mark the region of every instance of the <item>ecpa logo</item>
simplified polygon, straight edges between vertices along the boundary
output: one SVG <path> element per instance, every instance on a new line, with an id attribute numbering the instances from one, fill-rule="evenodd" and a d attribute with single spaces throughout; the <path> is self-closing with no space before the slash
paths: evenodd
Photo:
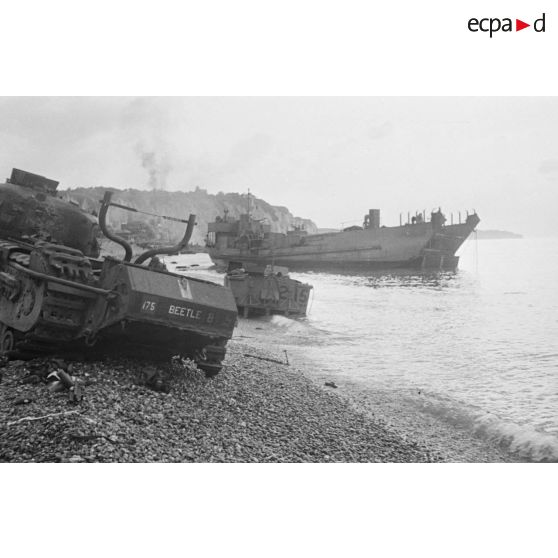
<path id="1" fill-rule="evenodd" d="M 484 18 L 480 19 L 476 18 L 471 18 L 468 22 L 468 29 L 472 32 L 488 32 L 491 39 L 495 32 L 514 32 L 512 18 Z M 541 17 L 535 20 L 532 27 L 535 32 L 545 32 L 545 13 L 543 13 Z M 515 32 L 531 27 L 531 24 L 525 22 L 519 19 L 515 19 Z"/>

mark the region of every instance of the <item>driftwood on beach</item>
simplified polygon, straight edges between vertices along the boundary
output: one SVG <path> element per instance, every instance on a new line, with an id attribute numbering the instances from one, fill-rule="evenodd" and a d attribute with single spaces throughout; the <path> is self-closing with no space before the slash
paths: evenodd
<path id="1" fill-rule="evenodd" d="M 29 416 L 23 417 L 15 421 L 8 422 L 6 426 L 11 426 L 22 422 L 42 420 L 56 417 L 61 416 L 66 416 L 71 414 L 75 414 L 79 412 L 79 410 L 74 410 L 70 411 L 67 411 L 56 413 L 49 414 L 41 416 L 34 416 L 36 417 Z"/>
<path id="2" fill-rule="evenodd" d="M 273 358 L 265 357 L 260 356 L 246 353 L 243 354 L 244 357 L 247 357 L 257 359 L 263 361 L 275 363 L 283 365 L 288 366 L 290 365 L 288 359 L 287 352 L 285 351 L 286 362 L 283 362 Z"/>

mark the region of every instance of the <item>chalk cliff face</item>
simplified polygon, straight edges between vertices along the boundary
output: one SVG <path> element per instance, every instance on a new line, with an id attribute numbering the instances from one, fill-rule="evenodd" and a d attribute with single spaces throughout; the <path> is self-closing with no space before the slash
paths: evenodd
<path id="1" fill-rule="evenodd" d="M 229 212 L 229 217 L 235 219 L 247 211 L 247 196 L 236 193 L 226 193 L 210 194 L 205 190 L 198 188 L 194 191 L 186 192 L 127 190 L 114 190 L 113 201 L 139 210 L 166 216 L 187 219 L 190 213 L 197 214 L 196 224 L 191 243 L 203 245 L 207 231 L 207 223 L 215 220 L 218 215 L 222 216 L 226 208 Z M 317 227 L 312 221 L 293 216 L 286 207 L 273 206 L 262 200 L 251 196 L 251 213 L 255 219 L 266 219 L 271 226 L 273 232 L 284 232 L 296 225 L 304 224 L 309 233 L 316 233 Z M 121 224 L 134 220 L 143 220 L 158 230 L 160 236 L 171 241 L 178 241 L 184 233 L 185 225 L 130 212 L 116 208 L 111 208 L 108 213 L 108 225 L 118 231 Z M 101 199 L 108 188 L 96 187 L 94 188 L 77 188 L 58 192 L 66 199 L 76 202 L 86 211 L 98 213 Z"/>

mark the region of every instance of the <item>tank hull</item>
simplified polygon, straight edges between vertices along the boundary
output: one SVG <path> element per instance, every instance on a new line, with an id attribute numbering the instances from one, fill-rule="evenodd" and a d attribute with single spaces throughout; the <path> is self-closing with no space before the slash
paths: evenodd
<path id="1" fill-rule="evenodd" d="M 230 288 L 239 311 L 245 318 L 252 314 L 280 314 L 288 316 L 306 316 L 312 286 L 293 279 L 287 276 L 267 275 L 252 273 L 229 273 L 225 279 L 225 285 Z"/>
<path id="2" fill-rule="evenodd" d="M 110 258 L 104 259 L 100 273 L 92 271 L 92 261 L 74 249 L 47 243 L 30 244 L 0 240 L 0 353 L 19 358 L 31 358 L 41 354 L 95 346 L 100 352 L 141 354 L 147 358 L 163 359 L 178 355 L 194 359 L 200 368 L 212 375 L 220 369 L 227 342 L 231 338 L 237 317 L 237 310 L 231 290 L 215 284 Z"/>

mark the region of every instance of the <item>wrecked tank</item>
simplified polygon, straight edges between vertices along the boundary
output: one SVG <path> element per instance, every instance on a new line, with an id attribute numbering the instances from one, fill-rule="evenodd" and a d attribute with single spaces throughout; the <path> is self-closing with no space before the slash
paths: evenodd
<path id="1" fill-rule="evenodd" d="M 168 272 L 157 256 L 177 253 L 187 246 L 195 225 L 195 214 L 185 220 L 169 217 L 163 218 L 187 224 L 184 236 L 178 245 L 147 250 L 132 261 L 132 248 L 126 241 L 108 230 L 106 223 L 107 212 L 111 206 L 138 211 L 112 202 L 112 192 L 106 192 L 100 208 L 98 220 L 71 203 L 59 199 L 56 194 L 57 182 L 35 174 L 15 169 L 6 183 L 0 185 L 0 355 L 10 358 L 33 358 L 41 354 L 96 347 L 98 351 L 127 352 L 153 359 L 166 359 L 177 355 L 193 359 L 209 378 L 219 372 L 236 322 L 237 310 L 231 291 L 213 283 Z M 124 250 L 124 258 L 100 257 L 99 230 L 109 239 L 121 245 Z"/>
<path id="2" fill-rule="evenodd" d="M 266 266 L 255 264 L 251 262 L 230 262 L 225 279 L 225 285 L 231 289 L 238 309 L 245 318 L 257 314 L 281 314 L 287 316 L 306 316 L 312 285 L 293 279 L 289 277 L 288 268 L 271 264 Z"/>

